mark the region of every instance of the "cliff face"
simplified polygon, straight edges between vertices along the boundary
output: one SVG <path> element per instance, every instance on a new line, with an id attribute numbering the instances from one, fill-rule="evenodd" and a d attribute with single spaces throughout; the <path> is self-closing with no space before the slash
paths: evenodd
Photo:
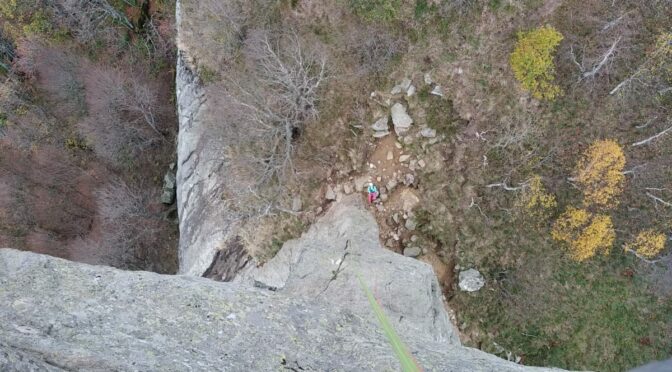
<path id="1" fill-rule="evenodd" d="M 430 267 L 418 261 L 395 254 L 379 246 L 375 221 L 354 197 L 335 204 L 301 239 L 287 242 L 277 257 L 264 268 L 249 270 L 233 284 L 186 276 L 167 276 L 144 272 L 126 272 L 110 268 L 74 263 L 46 256 L 6 249 L 0 250 L 0 337 L 0 370 L 151 370 L 174 371 L 190 370 L 267 371 L 285 368 L 297 370 L 397 370 L 399 365 L 356 279 L 359 274 L 376 296 L 418 362 L 428 371 L 523 371 L 528 369 L 474 349 L 462 347 L 455 336 L 442 304 L 438 285 Z"/>

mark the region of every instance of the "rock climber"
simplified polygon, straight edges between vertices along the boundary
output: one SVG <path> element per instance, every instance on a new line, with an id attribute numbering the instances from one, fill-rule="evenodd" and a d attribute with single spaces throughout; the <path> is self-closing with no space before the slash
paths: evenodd
<path id="1" fill-rule="evenodd" d="M 371 182 L 370 182 L 367 190 L 368 192 L 368 200 L 369 204 L 373 203 L 378 197 L 379 194 L 378 191 L 377 187 Z"/>

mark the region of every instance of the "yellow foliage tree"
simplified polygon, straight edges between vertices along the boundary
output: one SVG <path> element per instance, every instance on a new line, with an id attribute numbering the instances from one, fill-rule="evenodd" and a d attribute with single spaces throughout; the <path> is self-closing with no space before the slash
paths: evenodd
<path id="1" fill-rule="evenodd" d="M 605 255 L 609 254 L 615 238 L 615 233 L 611 217 L 606 215 L 594 215 L 585 210 L 569 207 L 558 219 L 553 226 L 552 235 L 553 239 L 566 243 L 570 250 L 571 257 L 575 260 L 581 262 L 594 256 L 600 251 Z"/>
<path id="2" fill-rule="evenodd" d="M 633 252 L 645 258 L 652 258 L 659 254 L 665 248 L 666 235 L 649 228 L 639 233 L 633 241 L 625 245 L 625 250 Z"/>
<path id="3" fill-rule="evenodd" d="M 601 140 L 593 143 L 586 151 L 577 164 L 575 170 L 576 176 L 574 179 L 580 186 L 584 195 L 584 204 L 588 206 L 592 205 L 604 208 L 618 206 L 618 197 L 623 189 L 625 177 L 623 171 L 625 164 L 625 156 L 621 147 L 618 143 L 613 140 Z"/>
<path id="4" fill-rule="evenodd" d="M 557 47 L 563 38 L 561 34 L 551 26 L 544 26 L 528 32 L 519 32 L 517 42 L 514 50 L 510 57 L 510 64 L 516 78 L 521 84 L 525 90 L 530 91 L 535 98 L 540 99 L 552 100 L 562 93 L 561 88 L 554 83 L 555 75 L 554 55 Z"/>
<path id="5" fill-rule="evenodd" d="M 519 204 L 529 215 L 542 221 L 544 221 L 550 216 L 550 212 L 557 206 L 557 202 L 555 196 L 547 191 L 543 184 L 540 176 L 534 175 L 528 184 L 528 186 L 522 194 Z"/>

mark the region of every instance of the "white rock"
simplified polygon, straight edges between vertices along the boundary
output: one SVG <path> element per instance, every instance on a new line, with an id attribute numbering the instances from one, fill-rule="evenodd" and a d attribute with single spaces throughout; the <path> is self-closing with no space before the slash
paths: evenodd
<path id="1" fill-rule="evenodd" d="M 401 155 L 399 158 L 399 162 L 405 162 L 409 160 L 411 156 L 411 155 L 406 154 L 408 155 Z"/>
<path id="2" fill-rule="evenodd" d="M 327 189 L 325 193 L 325 198 L 328 200 L 336 200 L 336 194 L 333 188 L 329 185 L 328 187 L 327 185 Z"/>
<path id="3" fill-rule="evenodd" d="M 374 131 L 387 131 L 389 130 L 388 125 L 388 120 L 389 118 L 390 117 L 387 116 L 377 119 L 371 127 Z"/>
<path id="4" fill-rule="evenodd" d="M 420 248 L 418 247 L 406 247 L 403 252 L 404 256 L 409 257 L 415 257 L 419 256 L 422 252 Z"/>
<path id="5" fill-rule="evenodd" d="M 477 291 L 481 289 L 485 284 L 485 280 L 479 271 L 478 271 L 474 268 L 459 272 L 459 287 L 462 291 L 471 292 Z"/>
<path id="6" fill-rule="evenodd" d="M 424 76 L 424 81 L 426 85 L 430 85 L 434 82 L 433 81 L 431 77 L 430 73 L 425 73 Z"/>
<path id="7" fill-rule="evenodd" d="M 387 154 L 386 159 L 389 160 L 393 160 L 394 156 L 392 151 L 388 151 Z"/>
<path id="8" fill-rule="evenodd" d="M 411 219 L 407 219 L 405 223 L 405 228 L 410 231 L 412 231 L 416 229 L 417 225 L 414 219 L 410 218 Z"/>
<path id="9" fill-rule="evenodd" d="M 391 113 L 395 131 L 398 135 L 406 132 L 413 122 L 412 118 L 408 114 L 405 106 L 400 103 L 395 103 L 391 109 Z"/>
<path id="10" fill-rule="evenodd" d="M 297 196 L 293 198 L 292 205 L 292 211 L 297 212 L 301 211 L 302 209 L 302 201 L 300 197 L 298 196 Z"/>
<path id="11" fill-rule="evenodd" d="M 395 142 L 395 146 L 397 149 L 401 149 L 402 147 L 401 143 L 397 142 Z"/>
<path id="12" fill-rule="evenodd" d="M 396 180 L 394 179 L 392 179 L 387 182 L 386 189 L 389 191 L 387 192 L 392 192 L 392 191 L 397 185 L 398 184 Z"/>
<path id="13" fill-rule="evenodd" d="M 418 164 L 421 168 L 425 168 L 426 164 L 424 160 L 423 159 L 419 159 L 421 160 L 418 160 Z"/>
<path id="14" fill-rule="evenodd" d="M 374 131 L 373 136 L 375 138 L 381 138 L 386 136 L 390 134 L 390 132 L 388 131 Z"/>
<path id="15" fill-rule="evenodd" d="M 436 130 L 428 127 L 427 128 L 423 128 L 420 133 L 421 136 L 427 138 L 432 138 L 436 137 L 437 134 Z"/>
<path id="16" fill-rule="evenodd" d="M 415 86 L 413 85 L 409 85 L 411 86 L 407 89 L 406 94 L 409 97 L 413 96 L 415 94 L 416 90 Z"/>
<path id="17" fill-rule="evenodd" d="M 444 95 L 443 91 L 440 85 L 436 85 L 431 92 L 432 95 L 434 95 L 438 96 L 443 97 Z"/>

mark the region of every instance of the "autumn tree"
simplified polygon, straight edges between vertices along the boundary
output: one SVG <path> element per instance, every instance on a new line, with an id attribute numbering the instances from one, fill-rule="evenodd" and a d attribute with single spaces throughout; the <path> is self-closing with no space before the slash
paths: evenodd
<path id="1" fill-rule="evenodd" d="M 633 241 L 624 246 L 625 251 L 633 253 L 639 257 L 646 259 L 651 259 L 658 255 L 665 248 L 665 242 L 667 238 L 665 234 L 658 232 L 653 229 L 648 229 L 639 233 Z"/>
<path id="2" fill-rule="evenodd" d="M 554 57 L 556 49 L 563 37 L 557 30 L 551 26 L 543 26 L 537 29 L 527 32 L 519 32 L 518 39 L 514 50 L 510 57 L 510 64 L 516 78 L 525 90 L 531 92 L 532 96 L 538 99 L 552 100 L 562 93 L 561 88 L 554 83 L 555 77 L 555 70 Z"/>
<path id="3" fill-rule="evenodd" d="M 542 221 L 548 220 L 553 209 L 557 207 L 557 202 L 555 196 L 547 191 L 543 184 L 540 176 L 534 175 L 530 180 L 521 195 L 518 205 L 532 217 Z"/>
<path id="4" fill-rule="evenodd" d="M 625 157 L 621 147 L 615 140 L 601 140 L 595 142 L 586 150 L 577 164 L 575 170 L 575 177 L 570 179 L 578 183 L 584 194 L 584 205 L 602 208 L 614 207 L 619 203 L 617 198 L 622 192 L 625 178 L 623 171 L 625 164 Z"/>
<path id="5" fill-rule="evenodd" d="M 565 243 L 569 249 L 571 257 L 575 260 L 580 262 L 588 259 L 600 252 L 606 255 L 609 254 L 615 238 L 615 233 L 612 221 L 610 216 L 599 214 L 594 215 L 586 210 L 569 207 L 558 219 L 553 226 L 552 235 L 553 239 L 560 241 Z"/>

